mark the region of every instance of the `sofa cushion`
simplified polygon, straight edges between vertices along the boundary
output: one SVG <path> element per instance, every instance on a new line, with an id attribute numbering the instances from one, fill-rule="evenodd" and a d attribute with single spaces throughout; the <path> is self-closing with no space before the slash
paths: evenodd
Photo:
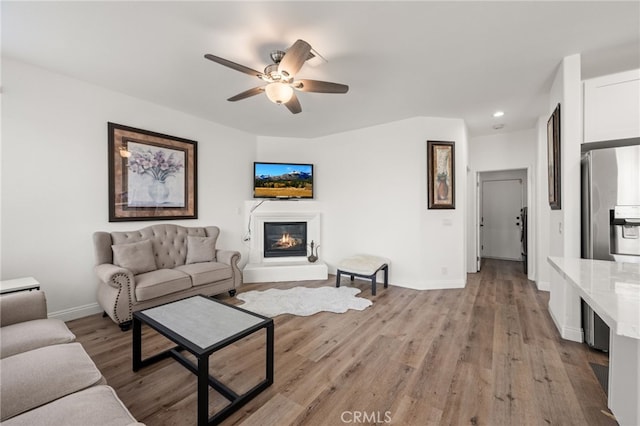
<path id="1" fill-rule="evenodd" d="M 185 273 L 175 269 L 161 269 L 145 273 L 135 276 L 135 293 L 137 301 L 143 301 L 152 299 L 187 289 L 192 287 L 191 277 Z"/>
<path id="2" fill-rule="evenodd" d="M 0 358 L 5 358 L 20 353 L 46 346 L 65 343 L 69 343 L 75 341 L 75 336 L 67 327 L 64 322 L 58 319 L 39 319 L 10 325 L 0 328 Z"/>
<path id="3" fill-rule="evenodd" d="M 47 319 L 47 311 L 46 300 L 44 292 L 40 290 L 33 290 L 31 291 L 23 291 L 6 294 L 0 296 L 0 322 L 1 326 L 5 326 L 21 322 L 38 319 Z"/>
<path id="4" fill-rule="evenodd" d="M 0 416 L 2 421 L 72 393 L 103 382 L 102 375 L 83 348 L 79 342 L 45 347 L 14 355 L 0 360 L 0 369 L 2 373 L 2 391 L 0 395 Z"/>
<path id="5" fill-rule="evenodd" d="M 69 395 L 45 405 L 27 412 L 3 422 L 3 426 L 63 425 L 68 426 L 84 426 L 98 423 L 104 426 L 123 426 L 137 423 L 136 421 L 116 395 L 112 388 L 104 385 L 91 387 Z"/>
<path id="6" fill-rule="evenodd" d="M 181 266 L 174 268 L 191 276 L 193 286 L 207 284 L 230 278 L 232 277 L 232 268 L 228 265 L 216 262 L 206 262 L 202 263 L 195 263 Z"/>
<path id="7" fill-rule="evenodd" d="M 129 270 L 135 275 L 152 271 L 157 269 L 154 256 L 152 244 L 151 240 L 144 240 L 134 243 L 120 244 L 112 245 L 114 264 Z"/>
<path id="8" fill-rule="evenodd" d="M 187 251 L 186 264 L 215 261 L 215 247 L 217 238 L 213 237 L 207 237 L 191 236 L 191 235 L 187 237 Z"/>
<path id="9" fill-rule="evenodd" d="M 118 232 L 112 232 L 111 235 L 113 244 L 131 243 L 149 239 L 152 241 L 154 255 L 157 269 L 171 269 L 177 266 L 185 264 L 187 251 L 187 236 L 191 235 L 204 237 L 213 235 L 207 235 L 207 230 L 212 227 L 205 228 L 203 227 L 185 227 L 172 224 L 157 224 L 136 231 Z"/>

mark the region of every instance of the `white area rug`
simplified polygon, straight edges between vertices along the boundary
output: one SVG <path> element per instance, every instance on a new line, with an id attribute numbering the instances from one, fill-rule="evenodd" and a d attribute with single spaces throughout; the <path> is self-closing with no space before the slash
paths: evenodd
<path id="1" fill-rule="evenodd" d="M 372 305 L 370 300 L 355 296 L 361 291 L 357 288 L 341 286 L 342 287 L 320 287 L 316 288 L 296 287 L 284 290 L 276 289 L 271 289 L 263 291 L 250 291 L 238 294 L 237 298 L 246 302 L 239 307 L 268 317 L 274 317 L 285 313 L 301 316 L 309 316 L 322 311 L 338 313 L 343 313 L 350 309 L 363 310 Z"/>

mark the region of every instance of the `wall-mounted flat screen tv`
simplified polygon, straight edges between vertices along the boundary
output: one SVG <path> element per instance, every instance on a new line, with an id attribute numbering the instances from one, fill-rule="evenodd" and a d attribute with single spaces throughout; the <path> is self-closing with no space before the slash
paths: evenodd
<path id="1" fill-rule="evenodd" d="M 313 164 L 277 163 L 254 162 L 254 198 L 278 198 L 287 199 L 291 198 L 302 199 L 311 199 L 314 197 L 313 188 Z"/>

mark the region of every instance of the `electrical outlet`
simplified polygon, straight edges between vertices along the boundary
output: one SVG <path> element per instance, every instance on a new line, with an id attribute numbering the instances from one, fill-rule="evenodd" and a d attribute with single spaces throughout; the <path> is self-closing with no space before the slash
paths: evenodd
<path id="1" fill-rule="evenodd" d="M 446 267 L 442 267 L 441 270 L 442 275 L 447 275 L 448 273 L 448 269 Z"/>

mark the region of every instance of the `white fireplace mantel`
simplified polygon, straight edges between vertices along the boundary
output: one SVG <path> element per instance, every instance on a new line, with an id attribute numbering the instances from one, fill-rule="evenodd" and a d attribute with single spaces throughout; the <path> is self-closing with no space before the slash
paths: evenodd
<path id="1" fill-rule="evenodd" d="M 289 257 L 265 258 L 263 251 L 264 244 L 263 231 L 265 222 L 307 222 L 307 241 L 311 243 L 312 239 L 316 245 L 321 244 L 321 228 L 322 216 L 320 203 L 313 201 L 268 200 L 263 202 L 256 200 L 245 202 L 245 219 L 248 224 L 249 231 L 248 235 L 250 246 L 249 261 L 243 270 L 243 281 L 247 283 L 328 279 L 328 269 L 326 264 L 320 260 L 311 263 L 304 257 Z"/>

